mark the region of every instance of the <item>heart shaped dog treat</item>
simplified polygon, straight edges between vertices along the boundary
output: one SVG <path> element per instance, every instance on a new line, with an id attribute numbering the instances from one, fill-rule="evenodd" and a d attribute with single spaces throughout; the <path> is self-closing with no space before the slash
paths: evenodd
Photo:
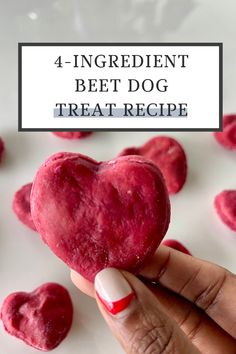
<path id="1" fill-rule="evenodd" d="M 223 132 L 215 132 L 214 135 L 217 141 L 223 146 L 228 149 L 235 150 L 236 150 L 236 114 L 232 114 L 228 115 L 225 115 L 223 118 Z"/>
<path id="2" fill-rule="evenodd" d="M 32 185 L 32 183 L 28 183 L 30 184 L 27 184 L 22 187 L 15 193 L 13 201 L 13 210 L 21 222 L 33 230 L 36 231 L 35 225 L 34 225 L 31 214 L 30 201 L 30 197 Z"/>
<path id="3" fill-rule="evenodd" d="M 60 131 L 58 132 L 53 132 L 53 134 L 59 137 L 67 139 L 81 139 L 86 137 L 92 134 L 92 132 L 76 131 L 60 132 Z"/>
<path id="4" fill-rule="evenodd" d="M 236 231 L 236 190 L 225 190 L 218 194 L 215 198 L 214 204 L 217 212 L 222 221 L 231 229 L 235 231 Z"/>
<path id="5" fill-rule="evenodd" d="M 179 241 L 171 239 L 166 239 L 168 240 L 164 240 L 161 244 L 163 245 L 179 251 L 180 252 L 190 255 L 191 255 L 190 251 L 181 243 Z"/>
<path id="6" fill-rule="evenodd" d="M 136 156 L 121 157 L 108 162 L 97 162 L 83 155 L 72 153 L 59 153 L 49 158 L 39 170 L 34 180 L 31 197 L 31 211 L 36 228 L 53 252 L 73 269 L 92 282 L 97 272 L 106 267 L 114 267 L 136 272 L 143 263 L 155 250 L 167 231 L 170 215 L 170 208 L 168 194 L 161 174 L 157 167 L 143 158 Z"/>
<path id="7" fill-rule="evenodd" d="M 4 151 L 4 143 L 1 137 L 0 138 L 0 162 L 1 162 Z"/>
<path id="8" fill-rule="evenodd" d="M 133 155 L 140 155 L 146 158 L 151 160 L 161 171 L 164 177 L 167 187 L 169 194 L 175 194 L 180 191 L 184 184 L 186 180 L 187 170 L 187 162 L 185 153 L 183 149 L 179 143 L 175 139 L 168 137 L 162 136 L 158 136 L 153 138 L 146 143 L 140 147 L 132 147 L 124 149 L 118 156 Z"/>
<path id="9" fill-rule="evenodd" d="M 68 292 L 65 288 L 58 284 L 52 283 L 46 283 L 30 293 L 22 292 L 17 292 L 9 295 L 4 301 L 1 310 L 1 318 L 6 331 L 10 334 L 22 340 L 27 344 L 35 348 L 45 351 L 55 349 L 66 336 L 72 324 L 73 309 L 71 300 Z"/>

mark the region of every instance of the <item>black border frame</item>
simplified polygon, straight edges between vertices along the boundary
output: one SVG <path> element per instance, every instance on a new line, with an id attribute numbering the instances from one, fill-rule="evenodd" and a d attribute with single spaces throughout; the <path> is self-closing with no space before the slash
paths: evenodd
<path id="1" fill-rule="evenodd" d="M 194 42 L 196 43 L 182 42 L 169 43 L 153 42 L 149 43 L 143 42 L 132 43 L 128 42 L 118 42 L 114 43 L 106 42 L 91 43 L 87 42 L 61 42 L 19 42 L 18 45 L 18 132 L 36 132 L 65 131 L 66 130 L 64 128 L 23 128 L 22 125 L 22 47 L 25 46 L 215 46 L 219 48 L 219 128 L 188 128 L 184 129 L 178 128 L 170 128 L 166 129 L 160 128 L 151 129 L 149 128 L 145 129 L 117 128 L 118 129 L 110 128 L 101 129 L 99 128 L 90 129 L 84 128 L 68 128 L 66 131 L 105 131 L 126 132 L 132 131 L 141 132 L 149 131 L 150 132 L 154 131 L 161 132 L 205 132 L 222 131 L 223 129 L 223 57 L 223 42 Z"/>

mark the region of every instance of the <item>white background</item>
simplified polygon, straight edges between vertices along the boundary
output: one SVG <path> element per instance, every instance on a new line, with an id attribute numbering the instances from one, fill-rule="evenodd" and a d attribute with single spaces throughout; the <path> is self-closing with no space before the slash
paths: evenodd
<path id="1" fill-rule="evenodd" d="M 219 128 L 219 47 L 191 46 L 108 46 L 22 46 L 22 128 L 29 128 L 108 128 L 176 128 Z M 106 103 L 116 103 L 116 108 L 123 108 L 125 103 L 132 103 L 135 108 L 135 103 L 143 103 L 147 105 L 151 103 L 173 103 L 177 105 L 181 103 L 187 103 L 188 117 L 180 118 L 152 118 L 136 117 L 110 118 L 83 117 L 61 118 L 57 119 L 53 118 L 53 110 L 57 103 L 77 103 L 79 107 L 81 103 L 89 103 L 91 108 L 95 107 L 98 102 L 103 109 Z M 120 64 L 120 54 L 141 55 L 144 59 L 144 65 L 139 68 L 97 68 L 93 62 L 92 67 L 73 68 L 73 55 L 83 55 L 87 56 L 103 54 L 106 60 L 112 55 L 117 55 Z M 154 88 L 151 92 L 146 92 L 140 89 L 135 92 L 128 92 L 128 79 L 136 79 L 141 83 L 146 79 L 150 79 L 155 82 L 161 79 L 166 79 L 168 87 L 167 92 L 160 92 Z M 113 92 L 112 84 L 108 92 L 88 92 L 88 86 L 87 79 L 110 79 L 111 77 L 122 80 L 118 85 L 118 92 Z M 156 55 L 163 55 L 161 61 L 163 68 L 145 68 L 145 55 Z M 180 54 L 190 56 L 185 61 L 185 68 L 181 68 L 182 60 L 176 59 L 176 67 L 165 67 L 165 55 L 171 56 Z M 75 92 L 75 79 L 85 79 L 86 90 L 82 92 Z M 63 67 L 59 68 L 54 63 L 60 55 Z M 71 61 L 71 64 L 66 64 L 65 61 Z"/>
<path id="2" fill-rule="evenodd" d="M 1 0 L 0 23 L 0 39 L 1 47 L 0 66 L 0 108 L 0 134 L 6 142 L 6 154 L 4 162 L 0 167 L 0 304 L 10 292 L 19 290 L 28 291 L 47 281 L 57 281 L 66 286 L 72 295 L 75 311 L 73 327 L 67 338 L 53 353 L 58 354 L 122 354 L 123 352 L 110 333 L 99 314 L 94 302 L 76 290 L 70 282 L 68 269 L 42 243 L 37 235 L 19 222 L 11 210 L 13 194 L 23 184 L 31 181 L 39 165 L 51 154 L 58 151 L 78 151 L 89 155 L 97 159 L 108 159 L 114 156 L 124 147 L 142 143 L 155 134 L 149 133 L 98 133 L 83 141 L 65 141 L 55 137 L 49 133 L 17 133 L 17 41 L 30 41 L 162 41 L 166 42 L 177 41 L 224 41 L 224 112 L 235 112 L 236 73 L 235 22 L 236 0 L 228 0 L 227 3 L 213 0 L 144 0 L 127 0 L 75 1 L 67 0 L 53 1 Z M 211 133 L 175 133 L 170 135 L 178 138 L 186 150 L 189 166 L 188 180 L 183 190 L 177 195 L 171 198 L 172 210 L 172 220 L 167 236 L 181 240 L 196 256 L 216 262 L 236 273 L 236 235 L 225 227 L 217 218 L 212 205 L 215 194 L 226 188 L 236 188 L 236 155 L 221 148 L 215 141 Z M 0 354 L 35 354 L 39 352 L 10 336 L 0 327 Z"/>

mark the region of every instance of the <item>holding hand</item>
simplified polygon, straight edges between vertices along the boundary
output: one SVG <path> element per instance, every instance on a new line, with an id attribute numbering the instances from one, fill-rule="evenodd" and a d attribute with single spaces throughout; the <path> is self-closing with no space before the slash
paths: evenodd
<path id="1" fill-rule="evenodd" d="M 139 279 L 132 274 L 111 268 L 105 269 L 98 273 L 95 279 L 95 286 L 73 271 L 71 275 L 72 280 L 77 287 L 88 295 L 95 297 L 101 312 L 113 333 L 122 345 L 127 354 L 193 354 L 197 353 L 210 354 L 236 354 L 236 276 L 225 269 L 211 263 L 203 261 L 164 246 L 160 246 L 156 253 L 138 275 Z"/>

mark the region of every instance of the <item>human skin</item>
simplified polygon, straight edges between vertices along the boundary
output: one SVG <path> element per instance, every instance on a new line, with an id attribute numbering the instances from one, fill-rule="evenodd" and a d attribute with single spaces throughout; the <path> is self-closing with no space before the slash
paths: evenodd
<path id="1" fill-rule="evenodd" d="M 71 273 L 71 278 L 76 287 L 88 295 L 95 297 L 102 315 L 115 336 L 121 344 L 127 354 L 169 353 L 184 354 L 200 353 L 217 354 L 235 354 L 236 342 L 236 301 L 235 297 L 236 287 L 236 276 L 227 270 L 215 264 L 195 258 L 165 246 L 160 246 L 154 256 L 148 261 L 143 269 L 139 272 L 138 277 L 126 272 L 121 273 L 135 293 L 135 299 L 119 316 L 110 314 L 95 293 L 94 285 L 89 282 L 73 271 Z"/>

